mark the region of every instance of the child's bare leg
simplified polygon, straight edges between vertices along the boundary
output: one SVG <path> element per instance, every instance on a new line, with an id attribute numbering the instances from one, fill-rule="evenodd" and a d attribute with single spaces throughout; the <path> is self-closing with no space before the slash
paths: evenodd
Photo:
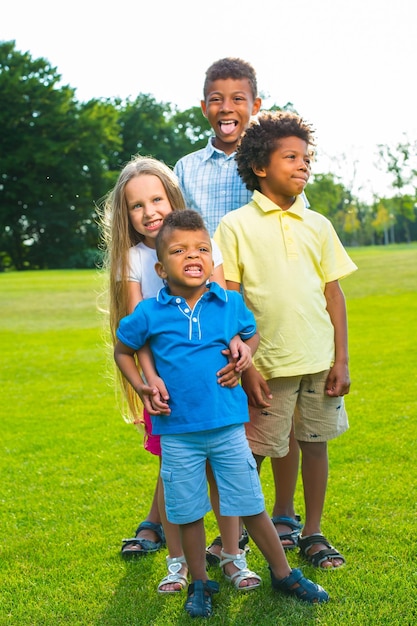
<path id="1" fill-rule="evenodd" d="M 272 513 L 272 517 L 287 517 L 295 520 L 294 497 L 298 477 L 299 467 L 299 445 L 295 438 L 293 428 L 290 433 L 289 448 L 288 454 L 284 457 L 278 458 L 271 458 L 271 465 L 274 479 L 275 491 L 275 500 Z M 289 526 L 279 522 L 274 524 L 278 534 L 289 534 L 293 529 Z M 290 547 L 294 545 L 294 540 L 289 539 L 282 539 L 282 545 Z"/>
<path id="2" fill-rule="evenodd" d="M 166 514 L 164 492 L 162 480 L 160 477 L 159 479 L 158 500 L 160 515 L 165 535 L 169 558 L 175 558 L 182 557 L 184 554 L 181 542 L 181 538 L 179 526 L 168 521 Z M 159 591 L 163 592 L 176 591 L 180 591 L 183 585 L 178 582 L 172 582 L 160 586 Z M 180 575 L 186 577 L 188 573 L 188 568 L 186 563 L 183 563 L 178 573 Z"/>
<path id="3" fill-rule="evenodd" d="M 229 548 L 233 550 L 238 542 L 242 532 L 241 527 L 243 528 L 240 518 L 222 517 L 220 511 L 219 496 L 217 486 L 210 464 L 207 462 L 206 470 L 207 478 L 209 485 L 210 499 L 213 511 L 216 518 L 222 541 L 222 545 L 211 544 L 210 548 L 210 552 L 220 558 L 221 550 L 223 546 L 224 551 L 229 552 Z M 236 520 L 236 528 L 231 522 L 232 518 Z"/>
<path id="4" fill-rule="evenodd" d="M 150 509 L 147 515 L 143 521 L 150 522 L 157 524 L 161 524 L 161 520 L 159 512 L 158 501 L 158 495 L 159 475 L 156 483 L 152 501 Z M 159 542 L 160 538 L 158 534 L 151 529 L 142 529 L 134 535 L 138 539 L 148 540 L 154 542 Z M 132 544 L 126 543 L 122 548 L 122 554 L 128 555 L 137 552 L 146 551 L 138 544 Z"/>
<path id="5" fill-rule="evenodd" d="M 273 473 L 275 489 L 275 501 L 273 509 L 273 516 L 287 516 L 295 519 L 294 500 L 294 495 L 298 476 L 300 451 L 298 443 L 294 436 L 293 427 L 290 434 L 288 454 L 284 457 L 276 458 L 271 458 L 271 465 Z"/>
<path id="6" fill-rule="evenodd" d="M 327 486 L 328 474 L 328 463 L 327 442 L 304 442 L 300 441 L 299 443 L 302 453 L 302 463 L 301 468 L 303 484 L 306 517 L 304 526 L 302 532 L 302 536 L 305 537 L 317 533 L 321 533 L 321 521 L 324 505 Z M 333 559 L 325 561 L 320 566 L 324 568 L 331 567 L 338 567 L 344 564 L 344 559 Z M 316 544 L 309 549 L 309 554 L 313 554 L 327 547 L 323 544 Z"/>
<path id="7" fill-rule="evenodd" d="M 222 546 L 212 544 L 210 551 L 221 559 L 221 552 L 231 555 L 236 555 L 240 553 L 239 542 L 243 528 L 242 520 L 238 517 L 226 516 L 221 516 L 220 511 L 218 489 L 210 465 L 207 463 L 207 476 L 210 487 L 210 498 L 214 514 L 215 514 L 220 533 Z M 259 579 L 248 577 L 239 582 L 239 587 L 259 586 Z M 239 570 L 232 562 L 223 566 L 223 571 L 229 577 Z"/>
<path id="8" fill-rule="evenodd" d="M 208 580 L 206 569 L 205 550 L 205 537 L 204 520 L 202 518 L 194 522 L 187 524 L 179 525 L 181 541 L 184 553 L 188 566 L 192 582 L 196 580 Z"/>
<path id="9" fill-rule="evenodd" d="M 273 573 L 276 578 L 281 579 L 286 577 L 291 573 L 291 569 L 289 565 L 283 548 L 273 524 L 266 511 L 256 515 L 242 518 L 249 533 L 249 534 L 262 553 L 269 564 Z"/>

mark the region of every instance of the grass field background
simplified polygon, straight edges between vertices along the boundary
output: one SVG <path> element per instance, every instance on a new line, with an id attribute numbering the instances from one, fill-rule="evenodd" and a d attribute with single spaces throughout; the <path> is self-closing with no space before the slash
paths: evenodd
<path id="1" fill-rule="evenodd" d="M 27 626 L 55 625 L 86 626 L 163 626 L 195 624 L 183 611 L 184 595 L 159 597 L 155 588 L 166 572 L 165 551 L 131 562 L 124 562 L 119 555 L 122 537 L 131 536 L 148 509 L 158 469 L 157 460 L 143 450 L 141 437 L 133 426 L 124 424 L 118 410 L 111 377 L 112 364 L 105 346 L 104 320 L 96 308 L 105 280 L 95 271 L 45 271 L 0 274 L 1 425 L 0 450 L 0 625 Z M 347 559 L 347 566 L 339 571 L 322 573 L 301 562 L 296 552 L 287 555 L 292 567 L 302 566 L 304 573 L 323 585 L 332 596 L 329 604 L 314 608 L 272 592 L 265 562 L 253 543 L 248 564 L 265 579 L 261 589 L 246 595 L 235 592 L 215 569 L 209 575 L 221 583 L 221 592 L 214 599 L 215 613 L 208 623 L 214 625 L 258 626 L 287 625 L 409 625 L 417 623 L 417 472 L 416 468 L 417 422 L 417 245 L 350 249 L 359 271 L 342 282 L 348 305 L 352 387 L 347 402 L 351 430 L 330 444 L 330 476 L 322 530 Z M 262 481 L 269 511 L 272 506 L 273 482 L 268 462 L 262 469 Z M 205 518 L 208 538 L 218 533 L 211 513 Z M 304 515 L 301 483 L 296 493 L 297 511 Z"/>

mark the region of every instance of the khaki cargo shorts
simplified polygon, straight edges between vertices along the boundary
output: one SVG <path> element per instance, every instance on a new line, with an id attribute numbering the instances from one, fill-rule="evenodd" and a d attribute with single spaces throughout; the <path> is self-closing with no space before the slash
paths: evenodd
<path id="1" fill-rule="evenodd" d="M 273 397 L 270 401 L 271 406 L 265 409 L 250 407 L 250 422 L 245 424 L 247 437 L 253 453 L 260 456 L 271 457 L 284 457 L 288 452 L 290 430 L 293 422 L 296 439 L 300 441 L 324 442 L 336 438 L 348 429 L 349 425 L 344 403 L 344 397 L 330 397 L 325 394 L 325 384 L 329 370 L 313 374 L 300 376 L 275 378 L 267 381 Z"/>

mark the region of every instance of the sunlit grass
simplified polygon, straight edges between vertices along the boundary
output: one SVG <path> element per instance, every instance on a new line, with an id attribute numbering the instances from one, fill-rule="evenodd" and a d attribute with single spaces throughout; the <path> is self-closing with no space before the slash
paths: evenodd
<path id="1" fill-rule="evenodd" d="M 147 511 L 152 496 L 158 468 L 157 460 L 143 450 L 140 433 L 123 422 L 117 409 L 111 377 L 112 365 L 105 347 L 104 318 L 97 312 L 97 296 L 102 292 L 103 280 L 93 271 L 43 272 L 0 274 L 1 409 L 0 486 L 0 625 L 27 626 L 54 625 L 113 625 L 176 626 L 195 623 L 183 613 L 184 595 L 160 597 L 155 588 L 166 572 L 164 551 L 129 564 L 118 556 L 122 537 L 130 536 Z M 349 250 L 360 270 L 342 282 L 348 303 L 352 389 L 347 401 L 351 430 L 330 444 L 330 477 L 322 530 L 347 558 L 347 567 L 334 573 L 318 572 L 300 561 L 297 553 L 289 553 L 289 561 L 330 591 L 330 604 L 312 608 L 271 592 L 266 564 L 253 543 L 248 564 L 263 576 L 264 587 L 250 594 L 239 594 L 223 581 L 220 572 L 212 569 L 209 574 L 221 583 L 221 593 L 214 598 L 215 612 L 210 624 L 249 626 L 296 625 L 409 625 L 416 623 L 417 529 L 415 451 L 417 440 L 416 348 L 417 292 L 417 245 Z M 266 462 L 261 475 L 268 507 L 272 508 L 273 484 L 269 466 Z M 304 515 L 301 484 L 296 493 L 297 510 Z M 206 519 L 208 536 L 216 532 L 212 513 Z"/>

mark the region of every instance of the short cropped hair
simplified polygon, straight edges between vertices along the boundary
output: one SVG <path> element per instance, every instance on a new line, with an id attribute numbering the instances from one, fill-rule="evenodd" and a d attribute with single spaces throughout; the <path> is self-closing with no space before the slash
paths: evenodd
<path id="1" fill-rule="evenodd" d="M 196 231 L 205 231 L 210 239 L 209 234 L 202 217 L 197 211 L 189 209 L 185 209 L 180 211 L 174 211 L 168 214 L 165 218 L 162 226 L 157 235 L 155 242 L 157 256 L 160 261 L 164 251 L 166 238 L 173 230 Z"/>
<path id="2" fill-rule="evenodd" d="M 288 111 L 267 111 L 260 114 L 257 119 L 249 125 L 242 137 L 236 153 L 236 159 L 238 172 L 249 191 L 260 190 L 259 180 L 252 167 L 261 168 L 269 165 L 271 154 L 277 149 L 277 144 L 281 139 L 294 136 L 303 140 L 310 146 L 314 146 L 313 136 L 314 132 L 311 125 L 305 122 L 300 116 Z"/>
<path id="3" fill-rule="evenodd" d="M 230 78 L 236 80 L 247 78 L 249 82 L 254 100 L 257 96 L 257 80 L 255 71 L 251 64 L 239 58 L 227 57 L 214 62 L 207 70 L 203 90 L 204 98 L 206 98 L 209 91 L 209 86 L 211 82 L 218 80 L 224 80 Z"/>

